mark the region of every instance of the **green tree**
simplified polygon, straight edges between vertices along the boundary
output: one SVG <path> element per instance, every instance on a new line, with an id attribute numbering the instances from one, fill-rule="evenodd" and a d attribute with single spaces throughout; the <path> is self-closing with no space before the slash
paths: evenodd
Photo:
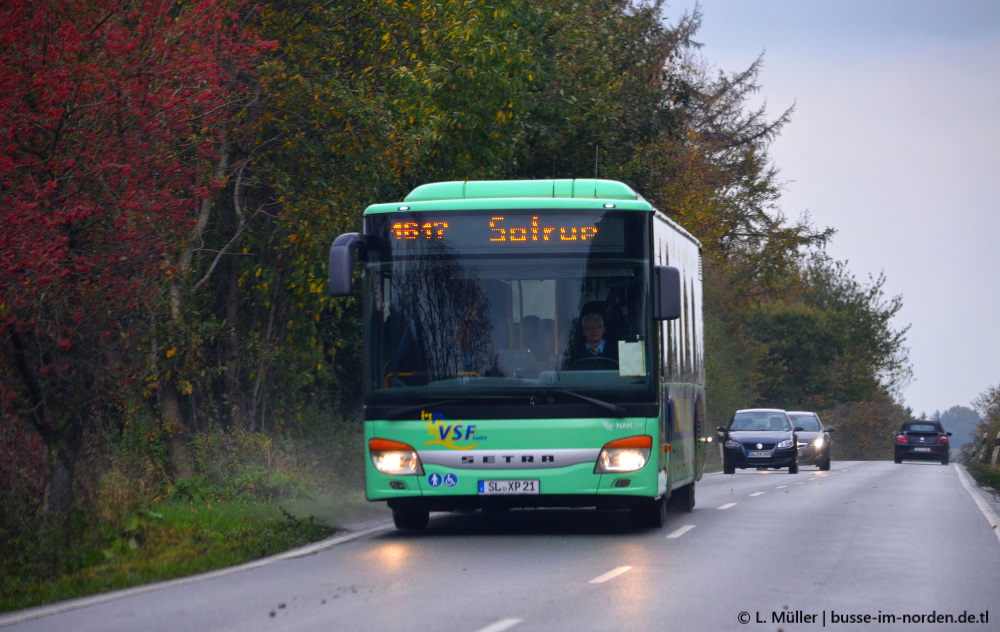
<path id="1" fill-rule="evenodd" d="M 892 320 L 902 305 L 900 296 L 886 299 L 883 292 L 884 275 L 864 285 L 855 280 L 842 262 L 835 262 L 822 252 L 814 253 L 802 269 L 798 286 L 783 299 L 765 301 L 748 308 L 742 316 L 748 335 L 764 344 L 768 352 L 767 370 L 771 375 L 768 385 L 761 393 L 761 400 L 775 406 L 819 410 L 844 402 L 874 401 L 884 392 L 896 398 L 909 379 L 910 369 L 904 344 L 907 327 L 895 331 Z"/>
<path id="2" fill-rule="evenodd" d="M 958 448 L 968 442 L 975 440 L 978 434 L 977 429 L 981 418 L 972 408 L 956 405 L 941 413 L 935 414 L 934 418 L 938 419 L 946 430 L 954 433 L 951 439 L 953 447 Z"/>
<path id="3" fill-rule="evenodd" d="M 641 154 L 645 148 L 671 138 L 682 138 L 686 116 L 681 106 L 687 86 L 684 80 L 683 52 L 695 46 L 690 39 L 696 29 L 696 20 L 684 14 L 673 27 L 663 21 L 664 2 L 633 3 L 625 0 L 544 0 L 538 4 L 541 19 L 532 19 L 530 39 L 535 49 L 534 80 L 525 96 L 529 148 L 518 167 L 515 175 L 539 178 L 565 178 L 597 176 L 627 180 L 642 192 L 649 190 L 645 163 Z"/>
<path id="4" fill-rule="evenodd" d="M 972 403 L 973 408 L 978 412 L 981 420 L 978 427 L 978 432 L 981 444 L 984 438 L 987 449 L 983 455 L 985 459 L 989 459 L 992 453 L 990 446 L 993 445 L 1000 430 L 1000 385 L 988 386 Z"/>
<path id="5" fill-rule="evenodd" d="M 724 269 L 710 259 L 704 265 L 703 285 L 704 291 L 704 329 L 706 352 L 706 382 L 708 386 L 708 404 L 709 428 L 725 425 L 736 410 L 754 406 L 761 398 L 760 393 L 768 387 L 768 380 L 774 379 L 768 370 L 766 344 L 746 334 L 746 329 L 738 316 L 741 301 L 723 275 Z"/>
<path id="6" fill-rule="evenodd" d="M 847 268 L 846 262 L 835 261 L 824 252 L 816 252 L 811 257 L 803 273 L 804 290 L 802 296 L 803 302 L 816 308 L 831 310 L 839 315 L 846 346 L 835 368 L 842 400 L 860 400 L 870 396 L 877 390 L 883 390 L 899 401 L 902 390 L 912 381 L 912 370 L 906 345 L 906 335 L 910 327 L 908 323 L 897 329 L 894 320 L 902 307 L 902 296 L 886 297 L 884 288 L 886 281 L 884 273 L 866 283 L 858 282 Z"/>
<path id="7" fill-rule="evenodd" d="M 995 424 L 1000 423 L 1000 385 L 991 386 L 978 395 L 976 399 L 972 402 L 974 408 L 979 414 L 982 421 L 989 424 Z"/>
<path id="8" fill-rule="evenodd" d="M 765 345 L 768 355 L 764 364 L 770 386 L 761 393 L 762 403 L 781 408 L 820 410 L 826 407 L 826 399 L 837 394 L 834 365 L 846 350 L 846 341 L 841 337 L 840 320 L 836 313 L 797 302 L 775 301 L 761 304 L 744 316 L 744 322 L 751 337 Z"/>
<path id="9" fill-rule="evenodd" d="M 893 432 L 901 427 L 903 422 L 911 418 L 909 412 L 887 394 L 882 393 L 872 398 L 864 401 L 840 403 L 821 413 L 823 423 L 835 427 L 833 443 L 834 447 L 833 458 L 841 460 L 887 460 L 893 457 Z"/>

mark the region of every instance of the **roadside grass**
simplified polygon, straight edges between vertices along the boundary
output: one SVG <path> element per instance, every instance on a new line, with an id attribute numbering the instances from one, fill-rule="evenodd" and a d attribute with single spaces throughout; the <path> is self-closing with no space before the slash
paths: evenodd
<path id="1" fill-rule="evenodd" d="M 978 485 L 990 488 L 996 492 L 1000 492 L 1000 469 L 992 469 L 984 464 L 970 462 L 965 464 L 966 469 Z"/>
<path id="2" fill-rule="evenodd" d="M 207 501 L 199 503 L 166 501 L 155 503 L 128 522 L 124 529 L 112 533 L 104 524 L 103 548 L 92 548 L 94 541 L 62 557 L 77 557 L 79 568 L 65 573 L 38 573 L 39 579 L 34 579 L 29 571 L 5 577 L 0 595 L 0 611 L 16 610 L 63 600 L 160 581 L 240 564 L 326 538 L 337 531 L 336 526 L 292 513 L 277 503 L 231 501 L 214 503 Z M 23 570 L 43 564 L 45 560 L 30 560 Z"/>
<path id="3" fill-rule="evenodd" d="M 388 518 L 387 509 L 364 500 L 359 441 L 354 430 L 320 435 L 316 433 L 276 442 L 260 435 L 205 434 L 191 442 L 196 464 L 194 476 L 164 483 L 147 474 L 156 470 L 133 449 L 119 450 L 94 470 L 91 504 L 71 516 L 73 538 L 70 544 L 47 542 L 39 519 L 21 521 L 21 528 L 0 533 L 0 612 L 8 612 L 238 565 L 324 539 L 349 526 Z"/>

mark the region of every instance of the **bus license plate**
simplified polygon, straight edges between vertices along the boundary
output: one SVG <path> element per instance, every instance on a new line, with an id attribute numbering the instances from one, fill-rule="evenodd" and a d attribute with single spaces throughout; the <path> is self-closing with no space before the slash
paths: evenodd
<path id="1" fill-rule="evenodd" d="M 539 479 L 528 479 L 526 480 L 480 480 L 478 491 L 479 495 L 528 495 L 539 494 Z"/>
<path id="2" fill-rule="evenodd" d="M 769 458 L 773 455 L 771 451 L 750 451 L 747 453 L 747 457 L 752 458 Z"/>

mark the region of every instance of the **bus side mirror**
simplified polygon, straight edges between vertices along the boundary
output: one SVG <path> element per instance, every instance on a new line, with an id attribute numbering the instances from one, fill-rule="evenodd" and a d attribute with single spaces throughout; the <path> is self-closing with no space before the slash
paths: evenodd
<path id="1" fill-rule="evenodd" d="M 352 278 L 354 265 L 357 258 L 358 247 L 365 248 L 367 243 L 364 235 L 357 233 L 346 233 L 337 237 L 330 248 L 329 259 L 329 293 L 336 298 L 350 295 L 352 290 Z"/>
<path id="2" fill-rule="evenodd" d="M 681 289 L 680 272 L 678 268 L 670 266 L 654 266 L 654 312 L 653 316 L 655 320 L 673 320 L 681 317 Z"/>

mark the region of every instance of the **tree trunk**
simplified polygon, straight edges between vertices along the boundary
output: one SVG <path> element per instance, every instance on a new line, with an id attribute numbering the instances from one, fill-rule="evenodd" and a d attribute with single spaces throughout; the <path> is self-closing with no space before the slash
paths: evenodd
<path id="1" fill-rule="evenodd" d="M 227 276 L 229 280 L 225 306 L 226 319 L 229 331 L 226 344 L 225 355 L 225 382 L 226 400 L 229 406 L 230 423 L 235 428 L 245 428 L 247 417 L 245 392 L 240 380 L 241 374 L 241 368 L 238 360 L 241 351 L 239 321 L 241 297 L 239 283 L 239 276 L 235 259 L 231 259 Z"/>
<path id="2" fill-rule="evenodd" d="M 52 433 L 47 441 L 48 461 L 46 465 L 46 482 L 43 503 L 44 512 L 51 515 L 68 516 L 73 506 L 73 486 L 75 478 L 75 468 L 82 445 L 82 429 L 79 424 L 69 423 L 70 427 L 60 432 Z"/>
<path id="3" fill-rule="evenodd" d="M 61 529 L 65 538 L 69 536 L 69 515 L 73 505 L 73 485 L 75 478 L 75 468 L 83 443 L 83 428 L 89 417 L 89 408 L 79 394 L 88 392 L 83 388 L 72 396 L 60 391 L 51 394 L 29 365 L 29 359 L 22 336 L 13 329 L 7 329 L 6 334 L 12 350 L 13 368 L 26 392 L 29 408 L 28 419 L 46 445 L 48 456 L 45 473 L 45 488 L 43 500 L 43 512 L 48 518 L 48 523 Z M 89 376 L 77 376 L 77 383 L 86 383 Z"/>
<path id="4" fill-rule="evenodd" d="M 157 393 L 159 402 L 162 427 L 167 433 L 168 453 L 173 463 L 173 475 L 177 478 L 186 478 L 193 475 L 193 469 L 187 447 L 187 433 L 180 411 L 179 395 L 176 384 L 175 377 L 171 376 L 163 382 Z M 183 318 L 183 286 L 192 270 L 194 254 L 202 245 L 204 232 L 208 225 L 213 203 L 211 196 L 207 196 L 199 202 L 197 218 L 182 247 L 177 276 L 172 279 L 170 286 L 170 316 L 174 325 L 180 328 Z M 228 165 L 229 144 L 225 141 L 220 148 L 219 161 L 216 167 L 216 178 L 221 181 L 225 176 L 225 171 Z"/>
<path id="5" fill-rule="evenodd" d="M 189 452 L 187 448 L 187 432 L 180 411 L 179 394 L 173 382 L 167 381 L 158 389 L 158 396 L 162 426 L 167 435 L 167 443 L 168 455 L 172 464 L 172 473 L 175 478 L 189 478 L 194 474 Z"/>
<path id="6" fill-rule="evenodd" d="M 40 541 L 43 549 L 52 553 L 54 568 L 58 557 L 55 552 L 68 549 L 71 545 L 72 533 L 70 517 L 74 502 L 75 467 L 82 448 L 83 425 L 70 413 L 70 418 L 58 424 L 54 431 L 43 434 L 48 454 L 45 472 L 45 486 Z"/>

